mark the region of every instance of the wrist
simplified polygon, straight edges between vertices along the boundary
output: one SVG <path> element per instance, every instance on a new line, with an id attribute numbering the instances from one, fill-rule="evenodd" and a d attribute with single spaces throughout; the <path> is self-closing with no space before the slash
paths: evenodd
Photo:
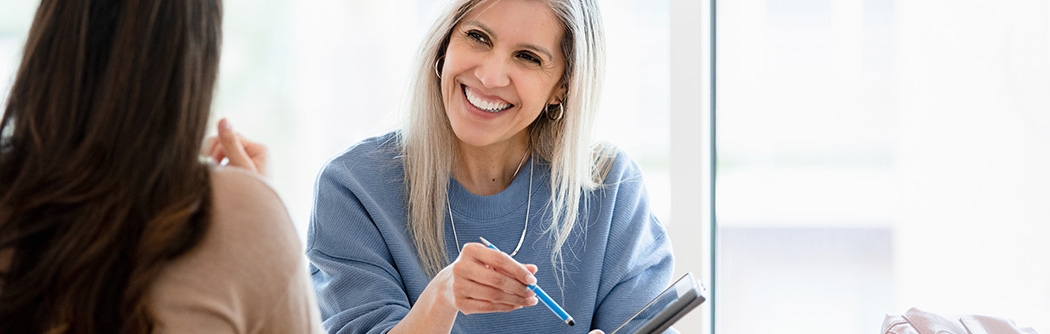
<path id="1" fill-rule="evenodd" d="M 425 302 L 428 313 L 444 318 L 449 318 L 453 319 L 457 316 L 459 311 L 455 303 L 455 297 L 451 282 L 451 276 L 446 270 L 442 270 L 431 282 L 431 283 L 421 296 L 421 300 L 425 295 L 428 299 Z"/>
<path id="2" fill-rule="evenodd" d="M 388 334 L 411 333 L 450 333 L 458 313 L 452 298 L 451 289 L 447 275 L 438 274 L 430 283 L 411 308 L 405 318 L 400 321 Z"/>

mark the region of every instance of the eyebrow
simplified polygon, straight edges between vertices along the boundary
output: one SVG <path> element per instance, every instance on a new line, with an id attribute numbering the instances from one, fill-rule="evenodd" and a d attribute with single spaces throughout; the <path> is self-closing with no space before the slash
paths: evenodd
<path id="1" fill-rule="evenodd" d="M 528 49 L 542 54 L 546 56 L 549 61 L 553 61 L 554 59 L 551 52 L 544 48 L 533 44 L 519 44 L 518 47 Z M 478 28 L 482 30 L 486 33 L 490 35 L 494 39 L 499 39 L 497 34 L 495 33 L 488 27 L 482 23 L 477 21 L 469 21 L 464 23 L 466 25 L 473 26 Z"/>

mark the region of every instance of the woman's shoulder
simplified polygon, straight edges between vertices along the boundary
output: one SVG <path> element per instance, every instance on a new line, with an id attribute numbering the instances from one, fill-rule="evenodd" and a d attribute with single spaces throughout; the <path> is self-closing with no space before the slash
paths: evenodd
<path id="1" fill-rule="evenodd" d="M 261 211 L 266 214 L 283 213 L 287 217 L 287 211 L 282 201 L 270 183 L 258 174 L 242 168 L 230 166 L 211 166 L 210 175 L 212 190 L 212 202 L 213 210 L 220 210 L 220 212 L 237 211 L 252 208 L 259 209 L 254 211 Z"/>
<path id="2" fill-rule="evenodd" d="M 403 165 L 401 159 L 400 132 L 391 132 L 386 134 L 362 140 L 330 159 L 320 171 L 319 177 L 323 179 L 341 180 L 356 179 L 367 179 L 376 180 L 380 178 L 393 180 L 400 179 L 400 175 L 403 175 Z"/>
<path id="3" fill-rule="evenodd" d="M 296 257 L 301 246 L 295 227 L 284 203 L 272 186 L 264 179 L 257 174 L 241 168 L 229 166 L 213 166 L 211 170 L 212 200 L 211 205 L 211 223 L 209 234 L 220 239 L 247 244 L 259 243 L 271 246 L 257 251 L 264 251 L 275 257 L 276 262 L 270 264 L 277 266 L 287 265 L 291 262 L 298 262 Z M 245 247 L 228 251 L 246 250 L 253 247 Z M 233 257 L 247 254 L 228 254 Z"/>
<path id="4" fill-rule="evenodd" d="M 360 141 L 352 145 L 329 160 L 327 165 L 340 164 L 350 162 L 356 162 L 372 160 L 388 160 L 400 157 L 401 152 L 400 133 L 396 131 L 368 138 Z"/>
<path id="5" fill-rule="evenodd" d="M 198 245 L 188 253 L 176 259 L 164 269 L 153 287 L 157 315 L 169 332 L 222 332 L 227 328 L 294 325 L 301 329 L 312 327 L 312 317 L 301 317 L 315 312 L 311 310 L 312 290 L 301 281 L 308 281 L 301 242 L 294 225 L 280 197 L 264 179 L 254 173 L 237 167 L 213 166 L 210 170 L 212 191 L 210 217 L 207 231 Z"/>
<path id="6" fill-rule="evenodd" d="M 273 251 L 286 253 L 290 249 L 296 250 L 301 247 L 294 225 L 283 201 L 271 185 L 267 181 L 257 174 L 241 168 L 229 166 L 213 166 L 211 170 L 212 200 L 211 214 L 212 228 L 214 232 L 221 234 L 223 238 L 235 238 L 244 242 L 266 242 L 276 247 Z"/>
<path id="7" fill-rule="evenodd" d="M 592 146 L 591 152 L 594 163 L 595 180 L 600 180 L 599 182 L 604 185 L 609 185 L 641 177 L 641 169 L 637 162 L 625 151 L 613 144 L 608 142 L 600 142 Z"/>

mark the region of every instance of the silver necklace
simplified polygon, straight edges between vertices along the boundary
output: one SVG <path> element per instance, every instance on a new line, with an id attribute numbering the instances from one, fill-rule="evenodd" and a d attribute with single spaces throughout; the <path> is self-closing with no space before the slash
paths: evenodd
<path id="1" fill-rule="evenodd" d="M 517 244 L 513 251 L 509 254 L 512 258 L 517 254 L 522 245 L 527 231 L 529 215 L 531 206 L 532 181 L 534 165 L 530 165 L 529 188 L 527 198 L 527 206 L 524 225 L 521 235 Z M 461 252 L 462 246 L 459 241 L 451 208 L 451 203 L 446 192 L 446 199 L 449 217 L 458 251 Z M 529 155 L 527 150 L 526 153 L 523 157 L 511 179 L 516 178 L 516 176 L 525 162 L 525 158 Z"/>

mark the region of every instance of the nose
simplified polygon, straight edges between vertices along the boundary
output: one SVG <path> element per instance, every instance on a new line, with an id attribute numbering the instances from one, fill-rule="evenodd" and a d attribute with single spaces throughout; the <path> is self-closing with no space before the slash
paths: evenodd
<path id="1" fill-rule="evenodd" d="M 490 88 L 506 86 L 509 84 L 510 80 L 506 66 L 507 64 L 497 57 L 490 56 L 485 58 L 475 70 L 474 74 L 486 88 Z"/>

